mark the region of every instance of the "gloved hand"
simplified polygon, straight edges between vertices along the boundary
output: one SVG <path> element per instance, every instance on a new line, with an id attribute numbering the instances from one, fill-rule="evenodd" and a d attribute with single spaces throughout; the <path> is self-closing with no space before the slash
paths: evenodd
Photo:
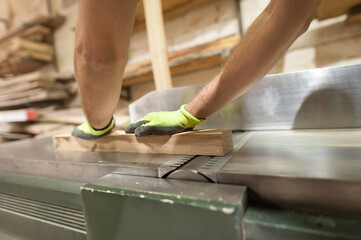
<path id="1" fill-rule="evenodd" d="M 197 119 L 184 109 L 186 105 L 182 105 L 179 110 L 175 111 L 151 112 L 141 119 L 129 125 L 125 130 L 126 133 L 135 133 L 136 136 L 157 135 L 169 135 L 182 132 L 191 130 L 198 124 L 203 123 L 206 119 Z"/>
<path id="2" fill-rule="evenodd" d="M 89 121 L 86 121 L 80 125 L 74 128 L 71 134 L 72 134 L 72 136 L 78 137 L 84 139 L 96 139 L 101 137 L 111 132 L 112 130 L 115 126 L 115 121 L 113 117 L 111 121 L 105 128 L 98 130 L 94 129 L 88 122 Z"/>

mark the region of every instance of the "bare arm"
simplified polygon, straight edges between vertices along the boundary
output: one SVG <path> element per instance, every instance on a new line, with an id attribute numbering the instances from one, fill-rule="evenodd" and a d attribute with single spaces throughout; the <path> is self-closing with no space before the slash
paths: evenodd
<path id="1" fill-rule="evenodd" d="M 251 26 L 235 49 L 234 52 L 218 76 L 212 81 L 187 105 L 186 110 L 194 116 L 198 118 L 205 118 L 217 111 L 229 102 L 238 96 L 244 93 L 256 84 L 274 65 L 286 51 L 295 40 L 307 30 L 314 16 L 320 0 L 272 0 L 267 7 Z"/>
<path id="2" fill-rule="evenodd" d="M 110 121 L 119 100 L 123 74 L 127 59 L 129 44 L 135 16 L 136 6 L 138 1 L 132 0 L 80 0 L 78 22 L 76 28 L 75 63 L 75 71 L 81 99 L 84 112 L 88 121 L 92 127 L 100 129 L 105 127 Z"/>

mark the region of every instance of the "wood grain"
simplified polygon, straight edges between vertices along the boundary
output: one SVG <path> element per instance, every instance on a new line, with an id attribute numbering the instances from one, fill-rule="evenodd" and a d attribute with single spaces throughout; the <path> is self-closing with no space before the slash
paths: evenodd
<path id="1" fill-rule="evenodd" d="M 231 130 L 223 129 L 206 129 L 202 130 L 196 130 L 173 135 L 155 136 L 136 137 L 134 134 L 126 134 L 122 131 L 117 131 L 96 140 L 85 140 L 71 136 L 70 133 L 58 135 L 53 137 L 53 142 L 55 149 L 62 150 L 77 150 L 88 151 L 111 152 L 153 153 L 164 154 L 206 155 L 217 156 L 223 156 L 233 149 L 232 135 Z"/>

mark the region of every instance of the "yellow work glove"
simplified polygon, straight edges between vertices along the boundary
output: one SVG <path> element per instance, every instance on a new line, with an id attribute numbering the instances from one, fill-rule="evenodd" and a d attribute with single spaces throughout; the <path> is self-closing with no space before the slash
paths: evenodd
<path id="1" fill-rule="evenodd" d="M 182 132 L 191 130 L 197 125 L 204 122 L 206 119 L 198 119 L 193 116 L 187 111 L 185 109 L 186 105 L 182 105 L 179 110 L 175 111 L 151 112 L 141 119 L 129 125 L 125 130 L 126 133 L 135 133 L 136 136 L 157 135 L 169 135 Z"/>
<path id="2" fill-rule="evenodd" d="M 86 121 L 73 129 L 72 134 L 72 136 L 78 137 L 84 139 L 96 139 L 101 137 L 111 132 L 112 130 L 115 126 L 115 121 L 113 117 L 111 121 L 105 128 L 101 129 L 95 129 Z"/>

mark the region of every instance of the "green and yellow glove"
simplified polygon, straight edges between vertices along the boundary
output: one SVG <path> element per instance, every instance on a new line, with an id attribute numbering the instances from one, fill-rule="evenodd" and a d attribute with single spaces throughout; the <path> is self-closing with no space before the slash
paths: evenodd
<path id="1" fill-rule="evenodd" d="M 96 139 L 101 137 L 111 132 L 112 130 L 115 126 L 115 121 L 113 117 L 111 121 L 105 128 L 101 129 L 95 129 L 86 121 L 80 125 L 74 128 L 72 132 L 72 136 L 73 136 L 84 139 Z"/>
<path id="2" fill-rule="evenodd" d="M 148 114 L 141 119 L 129 125 L 125 130 L 126 133 L 135 133 L 136 136 L 157 135 L 169 135 L 191 130 L 198 124 L 203 123 L 206 119 L 198 119 L 193 116 L 187 111 L 185 109 L 186 105 L 182 105 L 179 110 L 175 111 L 153 112 Z"/>

